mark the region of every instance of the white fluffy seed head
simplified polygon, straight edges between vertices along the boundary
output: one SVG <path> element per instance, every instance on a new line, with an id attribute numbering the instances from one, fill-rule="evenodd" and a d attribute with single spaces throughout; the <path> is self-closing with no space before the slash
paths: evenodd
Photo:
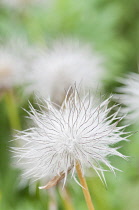
<path id="1" fill-rule="evenodd" d="M 3 48 L 1 48 L 0 51 L 0 88 L 9 88 L 20 84 L 24 76 L 24 66 L 25 66 L 23 61 L 9 49 Z"/>
<path id="2" fill-rule="evenodd" d="M 126 137 L 123 137 L 124 131 L 123 132 L 124 127 L 118 127 L 117 125 L 121 118 L 117 117 L 118 112 L 111 115 L 108 114 L 114 107 L 108 108 L 110 98 L 106 100 L 99 105 L 95 105 L 94 101 L 89 94 L 81 99 L 80 95 L 76 89 L 73 89 L 69 99 L 67 96 L 60 109 L 56 108 L 51 101 L 43 100 L 43 105 L 39 105 L 40 111 L 35 110 L 30 103 L 29 117 L 34 123 L 34 127 L 24 131 L 19 131 L 15 137 L 17 141 L 22 141 L 23 143 L 21 147 L 15 147 L 12 149 L 15 157 L 24 172 L 23 176 L 27 177 L 27 178 L 40 180 L 46 177 L 53 177 L 58 175 L 63 172 L 67 175 L 71 167 L 72 176 L 75 177 L 74 174 L 77 161 L 80 163 L 83 174 L 86 168 L 93 168 L 99 175 L 99 171 L 103 175 L 103 169 L 101 165 L 106 165 L 113 173 L 115 168 L 111 165 L 107 158 L 110 156 L 116 155 L 123 158 L 126 157 L 117 151 L 117 147 L 112 146 L 121 141 L 126 140 Z"/>
<path id="3" fill-rule="evenodd" d="M 119 79 L 119 82 L 123 84 L 123 86 L 116 89 L 116 90 L 118 94 L 115 95 L 115 99 L 119 102 L 124 105 L 122 109 L 121 110 L 121 114 L 126 114 L 126 120 L 130 122 L 130 123 L 132 122 L 139 121 L 139 74 L 133 73 L 129 73 L 125 78 L 121 79 Z"/>
<path id="4" fill-rule="evenodd" d="M 90 49 L 90 46 L 82 44 L 78 41 L 67 39 L 62 39 L 64 40 L 54 42 L 51 48 L 47 49 L 38 56 L 34 61 L 32 65 L 34 72 L 31 76 L 34 85 L 29 88 L 32 90 L 39 90 L 40 94 L 45 97 L 50 96 L 52 100 L 56 103 L 61 104 L 69 87 L 75 83 L 78 84 L 82 83 L 85 88 L 93 89 L 95 93 L 101 84 L 101 80 L 104 70 L 101 65 L 103 61 L 102 57 L 98 55 Z"/>
<path id="5" fill-rule="evenodd" d="M 27 40 L 22 40 L 13 38 L 6 44 L 1 44 L 0 49 L 0 89 L 5 89 L 12 88 L 16 86 L 28 85 L 30 82 L 28 75 L 30 71 L 30 64 L 32 60 L 34 57 L 34 47 L 32 50 L 32 47 L 25 41 Z M 28 91 L 27 87 L 23 89 L 26 89 L 26 93 Z"/>

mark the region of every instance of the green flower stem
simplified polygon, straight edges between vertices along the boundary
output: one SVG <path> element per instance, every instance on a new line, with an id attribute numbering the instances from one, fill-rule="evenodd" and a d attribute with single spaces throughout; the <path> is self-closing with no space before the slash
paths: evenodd
<path id="1" fill-rule="evenodd" d="M 9 89 L 5 94 L 5 102 L 7 111 L 10 124 L 12 129 L 21 130 L 21 126 L 19 118 L 18 109 L 15 98 L 13 91 L 14 90 Z"/>

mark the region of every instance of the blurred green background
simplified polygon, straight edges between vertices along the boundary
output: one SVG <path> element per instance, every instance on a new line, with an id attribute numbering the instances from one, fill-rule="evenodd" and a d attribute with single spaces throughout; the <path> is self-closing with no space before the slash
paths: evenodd
<path id="1" fill-rule="evenodd" d="M 139 0 L 85 0 L 54 0 L 45 6 L 37 5 L 28 6 L 25 8 L 13 8 L 0 4 L 0 41 L 6 42 L 12 37 L 16 36 L 28 39 L 30 43 L 40 44 L 42 46 L 48 43 L 52 40 L 63 37 L 74 37 L 87 42 L 99 52 L 106 57 L 106 67 L 107 71 L 103 79 L 106 94 L 112 93 L 119 84 L 116 82 L 116 78 L 125 74 L 130 71 L 138 72 L 139 42 Z M 110 159 L 115 166 L 124 172 L 117 172 L 116 177 L 112 174 L 108 172 L 105 173 L 108 187 L 106 188 L 97 177 L 89 177 L 87 181 L 96 210 L 139 210 L 139 134 L 137 133 L 130 137 L 130 142 L 124 144 L 121 152 L 130 157 L 128 162 L 114 157 Z M 0 210 L 41 210 L 48 209 L 48 195 L 37 190 L 31 193 L 29 187 L 19 188 L 19 183 L 18 172 L 11 168 L 10 164 L 9 147 L 12 134 L 12 129 L 10 125 L 4 94 L 0 98 Z M 71 196 L 72 202 L 76 210 L 83 210 L 87 209 L 80 186 L 70 180 L 69 183 L 69 192 Z M 24 126 L 25 122 L 24 116 L 27 114 L 21 109 L 20 105 L 28 110 L 28 103 L 26 99 L 22 104 L 19 103 L 18 108 L 20 116 L 20 120 Z M 65 209 L 59 190 L 57 190 L 58 209 Z M 139 125 L 133 125 L 128 129 L 134 131 L 139 131 Z"/>

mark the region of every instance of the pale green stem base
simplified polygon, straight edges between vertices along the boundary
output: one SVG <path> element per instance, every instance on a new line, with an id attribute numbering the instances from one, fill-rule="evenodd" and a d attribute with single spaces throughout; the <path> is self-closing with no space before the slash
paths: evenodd
<path id="1" fill-rule="evenodd" d="M 74 207 L 73 207 L 70 195 L 66 186 L 65 186 L 63 190 L 61 190 L 61 185 L 59 188 L 61 196 L 63 203 L 64 209 L 69 210 L 74 210 Z"/>

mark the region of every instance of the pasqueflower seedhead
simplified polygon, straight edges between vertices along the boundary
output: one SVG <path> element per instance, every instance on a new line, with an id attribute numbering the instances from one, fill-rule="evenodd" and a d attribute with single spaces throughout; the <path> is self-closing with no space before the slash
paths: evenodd
<path id="1" fill-rule="evenodd" d="M 115 95 L 115 99 L 119 102 L 124 105 L 121 110 L 121 114 L 126 114 L 126 120 L 130 122 L 130 123 L 132 122 L 139 121 L 139 74 L 135 73 L 129 73 L 125 78 L 119 79 L 119 82 L 123 84 L 123 86 L 116 89 L 116 90 L 118 94 Z"/>
<path id="2" fill-rule="evenodd" d="M 28 77 L 30 70 L 31 72 L 30 62 L 31 64 L 32 59 L 34 59 L 34 51 L 37 51 L 37 47 L 33 47 L 29 45 L 27 41 L 25 40 L 18 39 L 14 37 L 14 38 L 8 41 L 9 42 L 5 44 L 1 43 L 0 48 L 0 89 L 7 89 L 12 88 L 18 86 L 24 86 L 24 88 L 25 92 L 29 94 L 30 93 L 28 90 L 28 86 L 30 83 L 31 82 L 29 76 Z M 25 86 L 26 84 L 26 88 Z"/>
<path id="3" fill-rule="evenodd" d="M 10 88 L 17 85 L 21 84 L 22 81 L 24 77 L 24 67 L 25 67 L 24 63 L 20 57 L 16 55 L 9 49 L 5 48 L 1 48 L 0 51 L 0 88 Z"/>
<path id="4" fill-rule="evenodd" d="M 82 85 L 86 88 L 92 89 L 96 91 L 101 85 L 101 81 L 104 70 L 102 66 L 103 61 L 102 57 L 92 50 L 90 46 L 82 44 L 77 40 L 64 39 L 59 41 L 54 42 L 51 47 L 43 51 L 37 56 L 32 65 L 32 69 L 35 71 L 31 75 L 32 81 L 32 85 L 29 90 L 39 90 L 40 94 L 44 97 L 50 96 L 53 101 L 61 105 L 64 99 L 66 92 L 74 83 L 78 84 L 82 83 Z M 46 87 L 48 88 L 43 88 Z"/>
<path id="5" fill-rule="evenodd" d="M 125 133 L 123 130 L 126 126 L 118 127 L 117 125 L 121 118 L 117 116 L 118 112 L 108 115 L 113 108 L 113 107 L 108 108 L 110 98 L 97 105 L 93 98 L 88 94 L 82 98 L 75 88 L 69 90 L 71 95 L 69 97 L 68 93 L 62 105 L 59 109 L 50 101 L 43 99 L 43 104 L 41 100 L 39 107 L 39 111 L 33 108 L 34 107 L 30 104 L 29 118 L 34 122 L 34 126 L 24 131 L 20 131 L 16 134 L 15 139 L 23 142 L 21 147 L 13 147 L 12 149 L 16 159 L 24 171 L 24 176 L 31 179 L 41 180 L 46 177 L 52 177 L 58 176 L 65 177 L 65 181 L 69 171 L 75 179 L 75 169 L 77 162 L 80 163 L 82 172 L 84 173 L 86 168 L 93 168 L 98 174 L 103 176 L 103 170 L 102 165 L 106 165 L 113 173 L 115 169 L 111 164 L 107 157 L 115 155 L 124 158 L 126 157 L 120 153 L 114 145 L 121 141 L 126 140 L 126 137 L 122 137 Z"/>

